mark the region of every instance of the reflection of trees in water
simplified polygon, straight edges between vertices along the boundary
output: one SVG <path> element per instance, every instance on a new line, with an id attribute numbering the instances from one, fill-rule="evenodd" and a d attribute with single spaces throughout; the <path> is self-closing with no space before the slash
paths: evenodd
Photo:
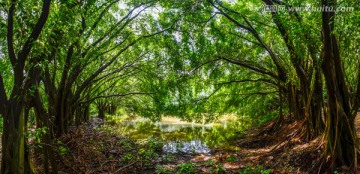
<path id="1" fill-rule="evenodd" d="M 150 131 L 155 129 L 156 127 L 154 123 L 152 122 L 138 122 L 136 128 L 138 132 L 145 133 L 149 132 L 149 129 Z"/>
<path id="2" fill-rule="evenodd" d="M 166 132 L 178 131 L 183 129 L 186 128 L 193 128 L 202 127 L 194 124 L 173 124 L 157 122 L 156 124 L 159 129 L 161 129 L 161 131 Z"/>
<path id="3" fill-rule="evenodd" d="M 200 140 L 193 140 L 191 141 L 184 142 L 182 141 L 172 141 L 168 143 L 164 144 L 163 149 L 165 153 L 176 153 L 180 152 L 185 153 L 210 153 L 210 149 L 205 143 Z"/>
<path id="4" fill-rule="evenodd" d="M 175 146 L 180 146 L 184 151 L 188 151 L 185 149 L 191 149 L 193 150 L 197 148 L 200 149 L 204 146 L 204 148 L 219 146 L 225 146 L 229 144 L 229 142 L 237 139 L 241 137 L 241 132 L 246 128 L 247 124 L 246 122 L 227 121 L 226 124 L 222 124 L 215 126 L 201 126 L 193 124 L 181 124 L 163 123 L 159 122 L 155 123 L 150 121 L 142 121 L 140 122 L 133 122 L 129 123 L 121 124 L 123 131 L 129 135 L 134 139 L 144 139 L 154 137 L 158 138 L 168 143 L 172 142 L 176 144 L 168 145 L 168 148 L 174 148 Z"/>
<path id="5" fill-rule="evenodd" d="M 230 123 L 227 123 L 226 129 L 225 127 L 217 126 L 213 127 L 211 131 L 205 137 L 204 141 L 210 146 L 216 146 L 214 145 L 221 146 L 228 145 L 229 143 L 230 142 L 239 138 L 243 136 L 242 130 L 243 132 L 244 128 L 244 127 L 237 124 Z"/>

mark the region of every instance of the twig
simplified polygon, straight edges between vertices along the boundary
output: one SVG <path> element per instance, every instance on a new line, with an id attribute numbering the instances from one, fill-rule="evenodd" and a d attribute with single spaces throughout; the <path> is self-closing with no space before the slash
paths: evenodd
<path id="1" fill-rule="evenodd" d="M 129 164 L 122 167 L 114 172 L 115 174 L 128 167 L 136 163 L 137 162 L 139 161 L 137 160 Z"/>

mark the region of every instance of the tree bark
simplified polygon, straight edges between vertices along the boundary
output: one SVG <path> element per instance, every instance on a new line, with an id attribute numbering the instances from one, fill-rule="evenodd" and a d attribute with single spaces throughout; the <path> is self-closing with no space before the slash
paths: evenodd
<path id="1" fill-rule="evenodd" d="M 24 167 L 29 165 L 25 165 L 25 158 L 27 151 L 25 151 L 25 126 L 24 103 L 22 93 L 20 93 L 20 89 L 18 89 L 13 92 L 13 96 L 9 102 L 8 108 L 4 116 L 4 125 L 2 139 L 2 163 L 1 172 L 6 174 L 11 173 L 17 173 L 21 174 L 29 170 L 24 168 Z"/>
<path id="2" fill-rule="evenodd" d="M 351 107 L 349 95 L 341 60 L 337 40 L 334 33 L 334 19 L 335 15 L 334 12 L 329 12 L 323 11 L 322 16 L 323 44 L 323 59 L 322 68 L 326 83 L 327 95 L 327 115 L 325 133 L 325 144 L 324 159 L 327 159 L 331 169 L 334 167 L 343 165 L 351 167 L 354 173 L 357 173 L 357 156 L 359 152 L 359 144 L 355 129 L 354 120 L 351 113 Z M 327 0 L 322 0 L 322 6 L 332 7 L 335 5 L 335 1 L 330 2 Z"/>

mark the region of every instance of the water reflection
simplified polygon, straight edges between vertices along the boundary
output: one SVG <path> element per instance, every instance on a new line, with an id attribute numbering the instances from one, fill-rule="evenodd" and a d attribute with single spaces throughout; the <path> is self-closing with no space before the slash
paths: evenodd
<path id="1" fill-rule="evenodd" d="M 242 136 L 242 131 L 251 124 L 245 121 L 233 120 L 226 120 L 223 122 L 208 124 L 201 124 L 182 121 L 176 118 L 168 117 L 164 117 L 161 121 L 154 123 L 149 120 L 142 118 L 137 118 L 133 120 L 123 121 L 115 124 L 115 133 L 125 136 L 130 136 L 131 139 L 140 140 L 151 138 L 156 138 L 164 142 L 163 151 L 167 153 L 179 153 L 177 152 L 186 153 L 210 153 L 212 148 L 220 146 L 225 146 L 229 145 L 229 142 Z"/>
<path id="2" fill-rule="evenodd" d="M 202 154 L 206 154 L 210 153 L 211 150 L 210 149 L 207 145 L 200 140 L 192 140 L 187 142 L 177 141 L 178 142 L 173 141 L 166 143 L 163 147 L 163 151 L 166 153 L 176 153 L 180 152 L 185 153 L 193 153 Z"/>

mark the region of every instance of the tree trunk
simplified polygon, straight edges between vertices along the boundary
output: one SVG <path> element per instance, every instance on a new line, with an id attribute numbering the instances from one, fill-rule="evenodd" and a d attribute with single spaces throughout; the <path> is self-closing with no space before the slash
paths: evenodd
<path id="1" fill-rule="evenodd" d="M 105 101 L 98 101 L 97 100 L 96 105 L 98 109 L 98 118 L 103 119 L 105 119 L 106 109 L 107 109 L 107 105 Z"/>
<path id="2" fill-rule="evenodd" d="M 42 150 L 42 152 L 44 156 L 44 162 L 43 160 L 44 169 L 45 173 L 49 173 L 49 163 L 50 161 L 52 172 L 53 173 L 57 173 L 57 164 L 55 158 L 55 154 L 53 149 L 51 145 L 53 144 L 53 131 L 52 124 L 50 124 L 49 118 L 46 112 L 45 108 L 42 103 L 41 100 L 40 94 L 38 90 L 36 90 L 34 94 L 33 101 L 37 119 L 37 128 L 47 128 L 47 130 L 44 134 L 43 133 L 41 138 L 44 144 L 44 146 Z"/>
<path id="3" fill-rule="evenodd" d="M 86 105 L 84 111 L 83 118 L 84 116 L 84 122 L 88 122 L 89 120 L 90 114 L 89 113 L 90 109 L 90 105 Z"/>
<path id="4" fill-rule="evenodd" d="M 349 166 L 356 170 L 357 166 L 357 156 L 359 148 L 358 145 L 358 139 L 356 133 L 353 119 L 351 119 L 351 115 L 348 104 L 350 103 L 344 101 L 344 96 L 339 89 L 338 79 L 335 72 L 337 72 L 332 68 L 335 66 L 333 61 L 328 62 L 328 63 L 324 61 L 324 74 L 326 79 L 327 93 L 328 96 L 327 101 L 328 112 L 325 133 L 325 148 L 324 157 L 329 158 L 330 168 L 343 165 Z"/>
<path id="5" fill-rule="evenodd" d="M 79 107 L 75 109 L 76 111 L 75 118 L 75 122 L 76 126 L 80 126 L 83 122 L 85 122 L 89 121 L 89 105 L 87 104 L 83 105 L 77 106 Z"/>
<path id="6" fill-rule="evenodd" d="M 105 119 L 105 109 L 101 108 L 98 107 L 98 118 L 103 119 Z"/>
<path id="7" fill-rule="evenodd" d="M 71 122 L 72 116 L 72 110 L 70 100 L 69 98 L 71 98 L 71 93 L 70 91 L 62 92 L 64 90 L 60 90 L 57 100 L 56 111 L 57 111 L 55 117 L 55 133 L 57 137 L 61 137 L 60 136 L 67 133 Z"/>
<path id="8" fill-rule="evenodd" d="M 334 12 L 327 12 L 322 12 L 323 40 L 323 59 L 322 68 L 326 83 L 327 95 L 327 115 L 325 133 L 325 144 L 324 159 L 327 159 L 331 169 L 334 167 L 343 165 L 351 167 L 354 173 L 357 173 L 357 155 L 359 152 L 358 138 L 355 131 L 354 118 L 351 113 L 351 107 L 349 93 L 345 79 L 345 76 L 340 57 L 339 49 L 334 32 L 334 21 L 335 16 Z M 334 7 L 335 2 L 330 3 L 326 0 L 322 0 L 322 6 Z"/>
<path id="9" fill-rule="evenodd" d="M 26 143 L 25 138 L 26 130 L 24 110 L 24 103 L 22 94 L 19 92 L 13 91 L 12 99 L 10 99 L 8 107 L 4 116 L 4 125 L 2 139 L 2 162 L 1 173 L 5 173 L 7 174 L 12 173 L 21 174 L 29 171 L 29 168 L 24 168 L 31 165 L 24 163 L 29 161 L 24 158 L 28 156 L 28 151 L 25 150 Z M 20 89 L 17 90 L 20 91 Z"/>
<path id="10" fill-rule="evenodd" d="M 314 84 L 311 102 L 310 104 L 311 106 L 312 117 L 309 119 L 313 120 L 311 122 L 311 129 L 315 132 L 311 135 L 314 136 L 309 139 L 311 139 L 315 138 L 320 135 L 324 131 L 325 127 L 323 117 L 323 108 L 324 110 L 323 101 L 323 87 L 322 83 L 320 67 L 315 74 Z"/>

